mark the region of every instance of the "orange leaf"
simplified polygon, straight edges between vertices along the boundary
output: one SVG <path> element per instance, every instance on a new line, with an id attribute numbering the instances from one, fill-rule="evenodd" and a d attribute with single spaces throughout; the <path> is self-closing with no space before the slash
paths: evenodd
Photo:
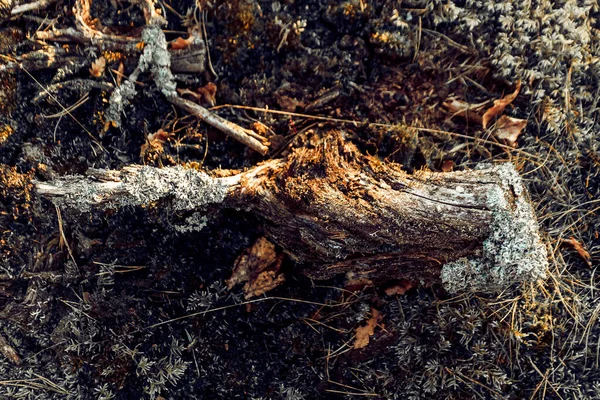
<path id="1" fill-rule="evenodd" d="M 508 105 L 512 103 L 519 93 L 521 86 L 521 81 L 518 81 L 514 92 L 500 99 L 494 101 L 494 106 L 488 109 L 485 113 L 482 118 L 482 125 L 485 130 L 490 120 L 491 120 L 501 113 Z"/>
<path id="2" fill-rule="evenodd" d="M 410 289 L 414 287 L 414 285 L 412 282 L 407 280 L 404 280 L 399 283 L 395 285 L 389 287 L 385 289 L 385 291 L 386 295 L 390 296 L 397 295 L 403 295 Z"/>
<path id="3" fill-rule="evenodd" d="M 571 246 L 577 251 L 580 256 L 588 265 L 590 267 L 592 266 L 591 257 L 591 256 L 588 251 L 584 248 L 582 244 L 573 237 L 569 237 L 571 238 L 567 240 L 563 239 L 563 242 L 570 245 Z"/>
<path id="4" fill-rule="evenodd" d="M 371 311 L 372 317 L 366 321 L 366 325 L 362 326 L 356 328 L 355 335 L 354 349 L 360 349 L 365 347 L 368 345 L 370 338 L 374 333 L 375 328 L 379 323 L 382 317 L 379 312 L 379 311 L 371 307 Z"/>
<path id="5" fill-rule="evenodd" d="M 173 50 L 179 50 L 187 48 L 192 42 L 194 38 L 190 36 L 188 39 L 184 39 L 181 37 L 179 37 L 170 43 Z"/>
<path id="6" fill-rule="evenodd" d="M 455 162 L 452 160 L 445 160 L 443 163 L 441 168 L 443 172 L 449 172 L 453 171 L 454 165 L 455 167 Z"/>
<path id="7" fill-rule="evenodd" d="M 98 77 L 102 76 L 105 70 L 106 62 L 105 58 L 101 56 L 92 62 L 91 66 L 89 70 L 91 75 L 94 77 Z"/>
<path id="8" fill-rule="evenodd" d="M 236 259 L 233 272 L 230 278 L 225 282 L 230 290 L 237 284 L 246 282 L 243 289 L 246 298 L 258 296 L 282 284 L 285 280 L 284 275 L 280 274 L 280 270 L 283 259 L 283 253 L 278 254 L 274 245 L 265 238 L 261 236 L 253 245 L 248 248 Z"/>
<path id="9" fill-rule="evenodd" d="M 196 91 L 201 95 L 202 103 L 201 105 L 205 104 L 203 105 L 214 107 L 216 104 L 216 96 L 217 86 L 213 82 L 209 82 L 203 87 L 197 89 Z"/>

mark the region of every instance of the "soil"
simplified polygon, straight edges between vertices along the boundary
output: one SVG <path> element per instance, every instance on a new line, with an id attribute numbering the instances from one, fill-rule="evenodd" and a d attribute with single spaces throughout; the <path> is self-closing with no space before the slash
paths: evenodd
<path id="1" fill-rule="evenodd" d="M 465 52 L 423 31 L 433 25 L 419 6 L 386 1 L 199 1 L 206 11 L 206 28 L 213 71 L 177 76 L 178 87 L 194 90 L 216 83 L 216 113 L 246 128 L 263 123 L 272 146 L 264 157 L 171 105 L 156 88 L 149 74 L 140 75 L 134 100 L 125 109 L 120 128 L 111 126 L 105 115 L 111 91 L 75 85 L 47 94 L 45 89 L 56 83 L 82 79 L 115 84 L 121 62 L 127 76 L 138 65 L 136 52 L 102 52 L 91 45 L 33 41 L 36 30 L 74 26 L 71 1 L 58 1 L 42 11 L 6 18 L 0 23 L 0 54 L 12 59 L 49 46 L 61 49 L 70 62 L 32 69 L 3 69 L 0 84 L 0 334 L 16 352 L 17 360 L 0 355 L 0 398 L 228 399 L 445 398 L 593 398 L 600 390 L 595 269 L 600 252 L 598 213 L 600 155 L 595 137 L 586 141 L 573 134 L 555 135 L 539 123 L 526 95 L 519 96 L 506 112 L 529 122 L 513 149 L 467 119 L 453 118 L 442 105 L 451 95 L 473 104 L 500 98 L 514 89 L 515 82 L 498 79 L 484 54 Z M 224 175 L 282 155 L 310 130 L 323 134 L 332 129 L 340 130 L 364 152 L 401 165 L 406 171 L 474 168 L 480 162 L 513 161 L 525 178 L 552 256 L 549 281 L 509 288 L 505 293 L 449 295 L 436 285 L 407 287 L 399 291 L 349 281 L 344 275 L 323 282 L 307 279 L 288 258 L 282 262 L 286 283 L 253 300 L 246 300 L 241 286 L 226 289 L 236 258 L 262 236 L 260 220 L 248 213 L 232 210 L 213 214 L 201 230 L 177 231 L 189 215 L 167 215 L 154 206 L 80 214 L 59 209 L 36 194 L 32 183 L 70 174 L 83 174 L 89 168 L 120 169 L 128 164 L 183 165 Z M 135 3 L 94 0 L 91 14 L 115 32 L 132 34 L 145 23 L 142 11 Z M 175 0 L 163 3 L 168 41 L 188 36 L 181 16 L 194 9 L 194 1 Z M 399 28 L 391 17 L 394 6 L 414 11 L 402 39 L 381 39 L 386 32 Z M 356 331 L 372 319 L 374 308 L 380 316 L 366 347 L 354 349 Z M 108 61 L 100 77 L 89 76 L 92 62 L 101 55 Z M 162 129 L 166 139 L 148 144 L 148 137 Z M 573 236 L 583 250 L 563 242 Z M 86 96 L 84 102 L 67 113 L 62 112 Z"/>

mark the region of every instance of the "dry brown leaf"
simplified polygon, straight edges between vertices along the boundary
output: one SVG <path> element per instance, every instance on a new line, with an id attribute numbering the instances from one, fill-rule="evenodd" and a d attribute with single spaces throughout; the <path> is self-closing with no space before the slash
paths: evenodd
<path id="1" fill-rule="evenodd" d="M 355 333 L 355 340 L 353 348 L 356 349 L 360 349 L 365 347 L 369 344 L 370 338 L 374 333 L 375 328 L 379 323 L 382 317 L 379 312 L 379 311 L 371 307 L 371 318 L 366 321 L 366 325 L 357 327 Z"/>
<path id="2" fill-rule="evenodd" d="M 276 94 L 277 102 L 281 109 L 285 111 L 292 112 L 296 111 L 300 108 L 301 109 L 305 107 L 304 103 L 296 99 L 286 95 L 282 95 Z"/>
<path id="3" fill-rule="evenodd" d="M 231 277 L 225 282 L 230 290 L 237 284 L 246 282 L 244 289 L 245 297 L 249 298 L 260 295 L 278 286 L 285 281 L 284 276 L 279 273 L 283 259 L 283 254 L 277 254 L 274 245 L 265 238 L 261 237 L 250 247 L 243 252 L 236 260 Z"/>
<path id="4" fill-rule="evenodd" d="M 148 135 L 145 143 L 141 147 L 140 153 L 140 157 L 143 158 L 150 152 L 152 151 L 160 153 L 164 152 L 164 145 L 166 142 L 173 134 L 160 129 L 156 132 Z"/>
<path id="5" fill-rule="evenodd" d="M 171 42 L 170 43 L 172 49 L 175 50 L 179 50 L 184 49 L 191 45 L 194 40 L 194 36 L 191 36 L 186 39 L 179 37 Z"/>
<path id="6" fill-rule="evenodd" d="M 527 125 L 527 121 L 523 119 L 518 119 L 503 115 L 498 120 L 495 125 L 494 136 L 498 139 L 504 141 L 508 146 L 516 147 L 517 143 L 516 142 L 522 131 L 525 127 Z"/>
<path id="7" fill-rule="evenodd" d="M 456 163 L 452 160 L 446 160 L 442 163 L 442 167 L 441 168 L 443 172 L 449 172 L 453 171 L 455 164 Z"/>
<path id="8" fill-rule="evenodd" d="M 103 74 L 105 70 L 106 65 L 106 61 L 104 57 L 102 56 L 92 62 L 91 66 L 89 70 L 90 74 L 94 77 L 101 77 Z"/>
<path id="9" fill-rule="evenodd" d="M 208 84 L 193 91 L 189 89 L 177 89 L 177 91 L 181 96 L 188 95 L 193 97 L 198 104 L 205 107 L 214 107 L 216 104 L 216 95 L 217 87 L 214 83 L 210 82 Z"/>
<path id="10" fill-rule="evenodd" d="M 403 295 L 409 290 L 415 286 L 413 282 L 405 280 L 404 280 L 394 285 L 386 288 L 385 291 L 386 295 L 390 296 L 397 295 Z"/>
<path id="11" fill-rule="evenodd" d="M 519 93 L 521 86 L 521 81 L 517 81 L 515 91 L 512 93 L 500 99 L 494 101 L 494 106 L 490 108 L 483 114 L 482 121 L 482 126 L 485 130 L 490 120 L 491 120 L 502 113 L 502 112 L 508 105 L 512 103 Z"/>
<path id="12" fill-rule="evenodd" d="M 353 292 L 362 290 L 366 287 L 373 286 L 373 282 L 369 279 L 365 278 L 352 278 L 354 279 L 349 279 L 345 284 L 344 289 Z"/>
<path id="13" fill-rule="evenodd" d="M 244 289 L 245 297 L 248 298 L 259 296 L 275 288 L 285 282 L 285 278 L 284 275 L 280 274 L 278 270 L 268 270 L 260 273 L 255 279 L 251 280 L 244 285 Z"/>
<path id="14" fill-rule="evenodd" d="M 577 251 L 580 256 L 587 264 L 590 268 L 592 266 L 591 257 L 591 256 L 588 251 L 584 248 L 582 244 L 573 237 L 571 237 L 567 240 L 563 239 L 563 243 L 569 244 L 572 247 Z"/>
<path id="15" fill-rule="evenodd" d="M 197 89 L 196 91 L 200 94 L 202 103 L 213 108 L 216 104 L 216 96 L 217 86 L 213 82 L 209 82 L 203 87 Z"/>
<path id="16" fill-rule="evenodd" d="M 457 116 L 463 117 L 468 121 L 478 124 L 482 123 L 481 113 L 483 112 L 484 108 L 488 103 L 487 101 L 482 103 L 476 104 L 471 104 L 453 97 L 445 101 L 443 105 L 447 110 L 453 114 L 452 117 Z"/>
<path id="17" fill-rule="evenodd" d="M 123 62 L 119 62 L 119 65 L 116 76 L 116 85 L 119 87 L 123 79 L 125 70 Z"/>

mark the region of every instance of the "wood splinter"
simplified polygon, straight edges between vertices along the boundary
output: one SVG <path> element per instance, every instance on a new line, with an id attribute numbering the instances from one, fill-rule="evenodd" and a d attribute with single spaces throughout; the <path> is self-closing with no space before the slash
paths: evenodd
<path id="1" fill-rule="evenodd" d="M 320 138 L 313 138 L 303 147 L 292 150 L 286 158 L 267 161 L 243 173 L 223 178 L 213 177 L 206 173 L 177 167 L 159 169 L 146 166 L 129 166 L 120 171 L 89 170 L 87 176 L 69 176 L 49 183 L 36 182 L 37 192 L 59 206 L 86 212 L 97 209 L 142 205 L 158 201 L 161 208 L 205 214 L 226 208 L 242 209 L 254 213 L 263 221 L 266 237 L 280 246 L 309 277 L 325 279 L 341 273 L 351 273 L 354 277 L 380 281 L 406 279 L 427 284 L 441 282 L 448 291 L 497 291 L 517 282 L 533 281 L 544 277 L 547 266 L 547 251 L 540 238 L 537 221 L 520 177 L 511 163 L 488 165 L 476 170 L 442 173 L 421 171 L 409 176 L 398 165 L 382 162 L 378 158 L 361 154 L 354 145 L 344 140 L 342 132 L 330 131 Z"/>

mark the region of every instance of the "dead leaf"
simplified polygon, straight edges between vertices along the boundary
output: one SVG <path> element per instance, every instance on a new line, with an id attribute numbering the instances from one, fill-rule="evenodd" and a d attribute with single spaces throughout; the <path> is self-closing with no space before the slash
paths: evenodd
<path id="1" fill-rule="evenodd" d="M 252 130 L 253 130 L 258 134 L 265 137 L 269 136 L 272 134 L 268 127 L 266 125 L 259 121 L 255 121 L 252 125 Z"/>
<path id="2" fill-rule="evenodd" d="M 394 285 L 386 288 L 385 291 L 386 295 L 390 296 L 397 295 L 403 295 L 409 290 L 415 286 L 413 282 L 407 280 L 403 280 L 397 284 Z"/>
<path id="3" fill-rule="evenodd" d="M 275 246 L 265 238 L 261 236 L 255 243 L 236 259 L 231 277 L 225 282 L 230 290 L 237 284 L 246 282 L 244 289 L 245 297 L 249 298 L 260 295 L 278 286 L 285 281 L 284 276 L 279 273 L 283 259 L 283 254 L 278 254 L 275 249 Z"/>
<path id="4" fill-rule="evenodd" d="M 196 91 L 200 94 L 202 102 L 208 106 L 213 107 L 216 105 L 216 97 L 217 86 L 213 82 L 209 82 L 203 87 L 197 89 Z"/>
<path id="5" fill-rule="evenodd" d="M 121 83 L 124 76 L 124 73 L 125 71 L 123 62 L 119 62 L 119 65 L 116 76 L 116 85 L 119 86 L 120 86 Z"/>
<path id="6" fill-rule="evenodd" d="M 572 247 L 576 250 L 582 259 L 586 262 L 589 267 L 592 267 L 591 256 L 588 251 L 584 248 L 582 244 L 573 237 L 571 237 L 567 240 L 563 239 L 563 243 L 569 244 Z"/>
<path id="7" fill-rule="evenodd" d="M 92 62 L 91 66 L 89 70 L 91 75 L 94 77 L 101 77 L 103 74 L 105 70 L 106 65 L 106 61 L 104 57 L 102 56 Z"/>
<path id="8" fill-rule="evenodd" d="M 171 49 L 176 50 L 181 50 L 186 48 L 192 44 L 194 40 L 194 36 L 189 36 L 187 40 L 181 37 L 179 37 L 171 42 L 170 41 Z"/>
<path id="9" fill-rule="evenodd" d="M 276 93 L 276 97 L 278 105 L 280 106 L 283 111 L 293 112 L 300 108 L 301 109 L 305 107 L 304 103 L 296 99 L 286 95 L 280 95 Z"/>
<path id="10" fill-rule="evenodd" d="M 373 286 L 373 282 L 370 280 L 366 278 L 352 278 L 347 281 L 344 286 L 344 289 L 353 292 L 360 291 L 367 287 Z"/>
<path id="11" fill-rule="evenodd" d="M 214 107 L 216 104 L 216 95 L 217 87 L 214 83 L 210 82 L 208 84 L 193 91 L 189 89 L 177 89 L 177 91 L 181 96 L 188 95 L 193 97 L 197 103 L 204 107 Z"/>
<path id="12" fill-rule="evenodd" d="M 160 128 L 157 132 L 148 135 L 145 143 L 141 146 L 140 155 L 142 159 L 151 152 L 162 153 L 164 150 L 164 145 L 167 141 L 173 134 L 165 131 Z"/>
<path id="13" fill-rule="evenodd" d="M 463 117 L 468 121 L 478 124 L 482 123 L 481 113 L 483 112 L 484 108 L 488 103 L 487 101 L 482 103 L 476 104 L 472 104 L 462 100 L 452 97 L 445 101 L 443 105 L 447 110 L 453 114 L 452 117 L 457 116 Z"/>
<path id="14" fill-rule="evenodd" d="M 516 142 L 522 131 L 527 124 L 527 120 L 514 118 L 508 116 L 502 115 L 498 120 L 495 125 L 494 136 L 498 139 L 504 141 L 508 146 L 516 147 Z"/>
<path id="15" fill-rule="evenodd" d="M 371 318 L 366 321 L 366 325 L 357 327 L 355 331 L 355 340 L 353 348 L 356 349 L 360 349 L 365 347 L 369 344 L 370 338 L 374 333 L 375 327 L 378 326 L 380 321 L 382 317 L 378 310 L 371 307 Z"/>
<path id="16" fill-rule="evenodd" d="M 456 163 L 452 160 L 446 160 L 442 163 L 442 167 L 441 168 L 443 172 L 449 172 L 453 171 L 455 164 Z"/>
<path id="17" fill-rule="evenodd" d="M 519 93 L 521 86 L 521 81 L 517 81 L 516 86 L 514 92 L 500 99 L 494 101 L 494 106 L 490 108 L 483 114 L 482 121 L 482 128 L 487 129 L 488 122 L 502 113 L 507 106 L 512 103 Z"/>
<path id="18" fill-rule="evenodd" d="M 246 299 L 253 297 L 259 296 L 275 288 L 285 282 L 285 278 L 284 275 L 280 274 L 278 270 L 268 270 L 260 273 L 255 279 L 251 280 L 244 285 L 244 291 Z"/>

